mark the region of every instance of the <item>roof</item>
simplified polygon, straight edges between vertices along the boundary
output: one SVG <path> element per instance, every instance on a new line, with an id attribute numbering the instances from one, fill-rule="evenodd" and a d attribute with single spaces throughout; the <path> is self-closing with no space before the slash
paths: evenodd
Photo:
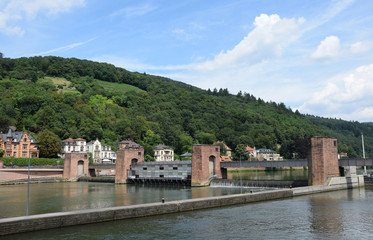
<path id="1" fill-rule="evenodd" d="M 152 149 L 157 150 L 173 150 L 173 149 L 165 145 L 161 144 L 160 144 L 156 146 Z"/>
<path id="2" fill-rule="evenodd" d="M 191 157 L 192 155 L 193 154 L 188 152 L 186 153 L 185 153 L 179 156 L 182 157 Z"/>
<path id="3" fill-rule="evenodd" d="M 258 149 L 257 152 L 260 153 L 278 153 L 274 151 L 275 150 L 260 148 L 262 149 Z"/>
<path id="4" fill-rule="evenodd" d="M 27 134 L 27 136 L 31 141 L 31 143 L 36 143 L 36 141 L 29 133 L 20 131 L 13 131 L 12 128 L 9 128 L 8 133 L 4 134 L 1 134 L 1 135 L 3 142 L 6 142 L 7 137 L 12 139 L 12 142 L 20 142 L 22 137 L 25 135 L 23 134 Z"/>
<path id="5" fill-rule="evenodd" d="M 141 145 L 134 142 L 130 140 L 124 140 L 119 143 L 119 146 L 120 144 L 119 148 L 124 149 L 143 149 L 143 147 Z"/>
<path id="6" fill-rule="evenodd" d="M 82 138 L 72 139 L 73 138 L 69 138 L 64 140 L 61 142 L 68 143 L 74 143 L 78 141 L 84 141 L 85 143 L 86 140 Z"/>
<path id="7" fill-rule="evenodd" d="M 255 149 L 255 147 L 253 148 L 249 146 L 246 146 L 245 151 L 248 152 L 253 152 Z"/>
<path id="8" fill-rule="evenodd" d="M 229 156 L 221 156 L 221 161 L 232 161 Z"/>

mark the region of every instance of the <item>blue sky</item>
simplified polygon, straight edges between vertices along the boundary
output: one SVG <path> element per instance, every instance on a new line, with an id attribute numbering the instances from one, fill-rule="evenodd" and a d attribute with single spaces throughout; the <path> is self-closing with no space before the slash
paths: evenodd
<path id="1" fill-rule="evenodd" d="M 288 0 L 234 0 L 159 0 L 155 1 L 106 0 L 0 0 L 0 52 L 11 58 L 51 55 L 65 57 L 72 57 L 110 63 L 129 70 L 164 76 L 205 89 L 226 88 L 234 94 L 241 90 L 268 101 L 282 102 L 286 105 L 303 113 L 363 122 L 373 121 L 373 0 L 314 0 L 310 1 Z"/>

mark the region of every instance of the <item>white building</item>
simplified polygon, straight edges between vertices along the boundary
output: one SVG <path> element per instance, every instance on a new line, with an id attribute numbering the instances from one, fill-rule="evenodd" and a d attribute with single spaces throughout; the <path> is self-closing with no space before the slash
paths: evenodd
<path id="1" fill-rule="evenodd" d="M 97 139 L 94 141 L 90 141 L 92 142 L 87 143 L 87 151 L 91 153 L 92 153 L 93 162 L 96 163 L 110 163 L 115 164 L 116 162 L 116 152 L 115 152 L 111 150 L 111 146 L 103 146 L 99 140 Z"/>
<path id="2" fill-rule="evenodd" d="M 86 141 L 86 140 L 81 138 L 75 139 L 70 138 L 62 141 L 62 152 L 61 150 L 62 156 L 60 157 L 64 158 L 66 152 L 67 153 L 78 152 L 85 153 L 87 152 Z"/>
<path id="3" fill-rule="evenodd" d="M 174 150 L 171 148 L 162 144 L 160 144 L 153 148 L 154 152 L 154 157 L 155 161 L 174 161 Z"/>

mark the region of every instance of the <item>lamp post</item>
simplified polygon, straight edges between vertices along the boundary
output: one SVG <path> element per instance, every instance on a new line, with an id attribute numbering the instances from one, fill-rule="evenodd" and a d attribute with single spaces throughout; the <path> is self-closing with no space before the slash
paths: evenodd
<path id="1" fill-rule="evenodd" d="M 240 183 L 241 195 L 242 193 L 242 182 L 241 169 L 241 154 L 240 157 Z"/>
<path id="2" fill-rule="evenodd" d="M 29 210 L 29 195 L 30 189 L 29 191 L 30 181 L 30 167 L 31 151 L 31 147 L 29 151 L 28 167 L 28 176 L 27 191 L 27 201 L 26 212 L 26 216 L 28 216 Z M 33 148 L 37 147 L 38 146 L 34 146 Z"/>
<path id="3" fill-rule="evenodd" d="M 364 141 L 363 132 L 362 135 L 362 148 L 363 152 L 364 166 L 364 173 L 363 173 L 365 177 L 367 174 L 367 172 L 365 160 L 365 152 L 364 145 Z"/>
<path id="4" fill-rule="evenodd" d="M 29 152 L 28 167 L 28 176 L 27 191 L 27 201 L 26 212 L 26 216 L 28 216 L 29 210 L 29 193 L 30 177 L 30 164 L 31 152 Z"/>

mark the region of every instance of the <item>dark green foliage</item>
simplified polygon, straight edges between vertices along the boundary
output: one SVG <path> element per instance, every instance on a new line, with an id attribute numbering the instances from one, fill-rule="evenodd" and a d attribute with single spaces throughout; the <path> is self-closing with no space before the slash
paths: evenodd
<path id="1" fill-rule="evenodd" d="M 373 151 L 373 124 L 365 124 L 305 116 L 298 112 L 294 113 L 282 103 L 266 102 L 246 92 L 235 95 L 229 94 L 228 89 L 215 89 L 207 91 L 162 77 L 130 72 L 106 63 L 100 63 L 72 58 L 68 59 L 57 57 L 34 57 L 16 59 L 0 58 L 0 127 L 5 132 L 8 125 L 16 126 L 18 130 L 26 130 L 36 134 L 45 130 L 52 132 L 60 139 L 73 138 L 84 138 L 88 141 L 98 139 L 116 149 L 118 142 L 124 139 L 131 139 L 144 145 L 148 161 L 153 155 L 153 147 L 160 143 L 173 147 L 176 155 L 191 151 L 192 144 L 210 144 L 221 140 L 235 151 L 235 157 L 242 155 L 242 145 L 260 148 L 270 148 L 279 152 L 286 158 L 291 158 L 295 152 L 298 157 L 306 155 L 305 139 L 315 136 L 336 137 L 339 141 L 339 148 L 353 157 L 361 154 L 361 131 L 366 135 L 366 150 L 368 157 Z M 57 77 L 64 80 L 54 84 L 49 77 Z"/>
<path id="2" fill-rule="evenodd" d="M 30 161 L 30 166 L 46 165 L 57 166 L 57 161 L 59 161 L 58 165 L 61 166 L 63 166 L 64 162 L 64 160 L 60 158 L 31 158 Z M 29 158 L 11 158 L 7 157 L 9 158 L 0 158 L 0 160 L 3 160 L 5 166 L 28 166 L 28 162 Z"/>
<path id="3" fill-rule="evenodd" d="M 56 157 L 59 152 L 60 154 L 61 146 L 61 140 L 52 132 L 46 129 L 40 132 L 39 132 L 37 140 L 38 140 L 38 145 L 40 152 L 40 156 L 43 157 Z"/>

